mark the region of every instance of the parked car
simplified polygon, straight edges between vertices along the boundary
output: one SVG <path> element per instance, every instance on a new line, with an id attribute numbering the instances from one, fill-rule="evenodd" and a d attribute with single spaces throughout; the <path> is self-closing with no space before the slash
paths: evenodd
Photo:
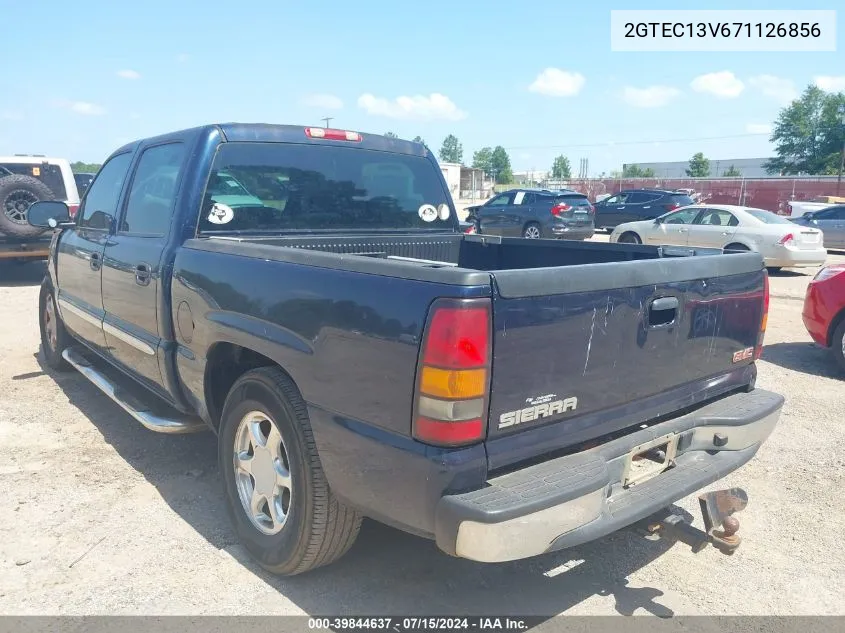
<path id="1" fill-rule="evenodd" d="M 803 321 L 808 332 L 816 343 L 831 350 L 840 368 L 845 372 L 845 273 L 845 264 L 834 264 L 822 268 L 810 283 L 806 292 L 802 315 Z"/>
<path id="2" fill-rule="evenodd" d="M 804 216 L 809 213 L 815 213 L 829 208 L 841 202 L 841 200 L 833 199 L 833 202 L 814 202 L 793 200 L 786 203 L 786 215 L 792 218 L 799 218 Z"/>
<path id="3" fill-rule="evenodd" d="M 533 239 L 548 238 L 560 238 L 574 240 L 588 239 L 594 235 L 594 208 L 585 195 L 569 190 L 556 191 L 533 189 L 513 189 L 497 195 L 482 205 L 466 208 L 481 234 Z"/>
<path id="4" fill-rule="evenodd" d="M 819 229 L 823 232 L 823 241 L 825 249 L 845 249 L 845 205 L 833 205 L 818 211 L 808 211 L 801 216 L 793 219 L 793 223 L 801 226 Z"/>
<path id="5" fill-rule="evenodd" d="M 78 208 L 79 196 L 69 162 L 65 159 L 34 155 L 0 156 L 0 260 L 11 260 L 24 261 L 34 259 L 45 259 L 49 252 L 50 233 L 39 227 L 31 226 L 27 220 L 28 210 L 35 201 L 58 200 L 66 203 L 72 213 Z"/>
<path id="6" fill-rule="evenodd" d="M 618 224 L 643 220 L 653 219 L 665 213 L 695 203 L 686 193 L 669 190 L 645 189 L 632 189 L 621 191 L 596 203 L 595 208 L 595 228 L 613 230 Z"/>
<path id="7" fill-rule="evenodd" d="M 91 183 L 96 175 L 95 173 L 74 173 L 74 180 L 75 180 L 80 198 L 83 196 L 88 187 Z"/>
<path id="8" fill-rule="evenodd" d="M 514 238 L 462 234 L 446 182 L 434 156 L 422 144 L 348 131 L 258 124 L 223 124 L 176 132 L 123 145 L 106 160 L 73 221 L 62 202 L 38 202 L 28 212 L 33 226 L 56 228 L 47 275 L 40 290 L 39 319 L 44 363 L 54 371 L 75 368 L 147 429 L 169 434 L 209 429 L 216 433 L 223 498 L 239 539 L 263 567 L 277 574 L 297 574 L 334 561 L 352 546 L 364 515 L 434 541 L 447 554 L 488 563 L 521 559 L 591 541 L 642 519 L 655 520 L 686 543 L 733 551 L 740 541 L 702 532 L 665 508 L 750 461 L 777 424 L 783 396 L 754 387 L 768 309 L 768 278 L 758 255 L 671 254 L 650 246 L 545 240 L 536 245 Z M 698 300 L 706 286 L 708 300 L 720 300 L 724 321 L 715 322 L 708 337 L 687 337 L 686 303 Z M 237 179 L 239 194 L 256 200 L 234 208 L 216 198 L 219 177 Z M 738 504 L 707 503 L 704 516 L 742 509 L 747 500 L 726 491 Z"/>
<path id="9" fill-rule="evenodd" d="M 798 227 L 786 218 L 765 210 L 728 205 L 707 205 L 688 206 L 663 215 L 654 220 L 628 223 L 617 226 L 610 236 L 610 242 L 718 248 L 727 251 L 756 251 L 762 255 L 771 272 L 784 267 L 809 267 L 822 265 L 826 261 L 827 253 L 822 244 L 822 233 L 818 229 Z"/>

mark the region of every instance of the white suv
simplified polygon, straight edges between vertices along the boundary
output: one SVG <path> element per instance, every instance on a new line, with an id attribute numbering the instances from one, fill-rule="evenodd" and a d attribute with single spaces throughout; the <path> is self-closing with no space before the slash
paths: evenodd
<path id="1" fill-rule="evenodd" d="M 80 202 L 77 186 L 68 160 L 60 158 L 50 158 L 38 155 L 16 155 L 14 156 L 0 156 L 0 235 L 18 238 L 31 238 L 45 231 L 27 224 L 27 211 L 34 202 L 42 200 L 59 200 L 65 202 L 74 215 Z"/>

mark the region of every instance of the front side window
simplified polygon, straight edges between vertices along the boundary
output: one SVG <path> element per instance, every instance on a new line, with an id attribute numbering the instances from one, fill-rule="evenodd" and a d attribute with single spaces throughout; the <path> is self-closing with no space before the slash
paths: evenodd
<path id="1" fill-rule="evenodd" d="M 510 205 L 513 199 L 514 195 L 513 193 L 505 193 L 495 197 L 490 200 L 485 206 L 506 206 Z"/>
<path id="2" fill-rule="evenodd" d="M 177 190 L 178 179 L 185 153 L 185 147 L 181 142 L 151 147 L 144 151 L 136 169 L 124 214 L 120 226 L 120 232 L 150 236 L 163 236 L 168 233 Z"/>
<path id="3" fill-rule="evenodd" d="M 78 214 L 80 227 L 105 230 L 110 228 L 115 216 L 120 195 L 131 161 L 132 153 L 124 153 L 113 157 L 105 163 L 90 186 L 81 208 Z"/>
<path id="4" fill-rule="evenodd" d="M 200 233 L 217 233 L 235 231 L 369 230 L 414 228 L 421 229 L 453 229 L 455 221 L 439 168 L 424 157 L 332 145 L 247 142 L 231 142 L 221 145 L 215 158 L 203 202 L 199 224 Z"/>

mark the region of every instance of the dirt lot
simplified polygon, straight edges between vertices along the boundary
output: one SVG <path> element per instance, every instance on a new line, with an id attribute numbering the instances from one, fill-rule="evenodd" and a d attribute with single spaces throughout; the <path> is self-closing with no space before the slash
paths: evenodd
<path id="1" fill-rule="evenodd" d="M 352 551 L 336 565 L 298 578 L 281 579 L 268 576 L 251 563 L 233 537 L 221 500 L 212 434 L 172 437 L 147 432 L 77 374 L 47 375 L 39 363 L 36 309 L 40 269 L 29 266 L 0 272 L 0 608 L 0 613 L 47 614 L 263 614 L 511 613 L 516 614 L 845 614 L 845 572 L 843 478 L 845 467 L 842 379 L 827 352 L 812 346 L 800 318 L 804 290 L 813 272 L 786 272 L 772 278 L 772 299 L 766 348 L 758 385 L 784 393 L 788 401 L 778 428 L 753 461 L 721 483 L 744 486 L 751 499 L 747 510 L 740 515 L 745 543 L 732 559 L 709 549 L 695 556 L 684 546 L 648 542 L 626 531 L 567 552 L 516 563 L 488 566 L 446 557 L 429 542 L 368 522 Z M 678 505 L 694 512 L 693 497 Z"/>

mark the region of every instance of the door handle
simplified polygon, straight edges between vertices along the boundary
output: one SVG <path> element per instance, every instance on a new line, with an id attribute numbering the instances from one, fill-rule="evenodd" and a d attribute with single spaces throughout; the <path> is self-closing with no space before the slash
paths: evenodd
<path id="1" fill-rule="evenodd" d="M 99 271 L 101 267 L 100 253 L 91 253 L 89 258 L 89 262 L 90 268 L 94 271 Z"/>
<path id="2" fill-rule="evenodd" d="M 648 206 L 644 206 L 643 209 L 649 209 L 652 207 Z"/>
<path id="3" fill-rule="evenodd" d="M 690 230 L 686 228 L 678 228 L 679 232 L 684 233 L 688 232 Z"/>
<path id="4" fill-rule="evenodd" d="M 135 268 L 135 281 L 138 285 L 145 286 L 149 285 L 152 276 L 151 269 L 151 265 L 144 263 L 139 263 Z"/>
<path id="5" fill-rule="evenodd" d="M 730 234 L 730 233 L 726 231 L 721 233 L 722 236 L 726 236 Z"/>
<path id="6" fill-rule="evenodd" d="M 661 297 L 653 300 L 650 305 L 648 316 L 650 327 L 656 327 L 669 325 L 675 322 L 679 305 L 678 297 L 670 296 L 668 297 Z"/>

